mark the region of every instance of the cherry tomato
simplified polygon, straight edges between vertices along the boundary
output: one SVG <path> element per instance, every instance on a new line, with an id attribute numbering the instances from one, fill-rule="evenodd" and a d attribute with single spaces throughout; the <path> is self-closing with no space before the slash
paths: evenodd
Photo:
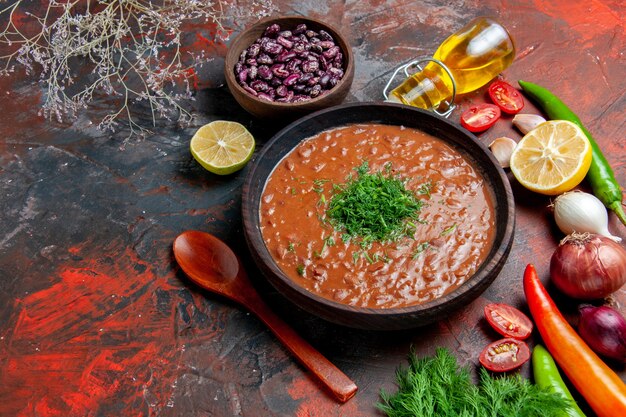
<path id="1" fill-rule="evenodd" d="M 493 104 L 484 103 L 480 104 L 474 105 L 462 113 L 460 121 L 462 126 L 471 132 L 482 132 L 490 127 L 500 118 L 501 114 L 500 108 Z"/>
<path id="2" fill-rule="evenodd" d="M 488 92 L 491 99 L 503 112 L 510 114 L 517 114 L 524 106 L 524 100 L 519 91 L 509 84 L 503 81 L 496 81 L 490 85 Z"/>
<path id="3" fill-rule="evenodd" d="M 518 368 L 530 358 L 530 350 L 525 342 L 511 338 L 504 338 L 490 344 L 480 354 L 479 360 L 482 365 L 489 370 L 495 372 L 506 372 Z"/>
<path id="4" fill-rule="evenodd" d="M 513 307 L 505 304 L 495 303 L 485 305 L 484 310 L 485 317 L 491 326 L 499 333 L 503 336 L 523 340 L 529 337 L 533 329 L 533 325 L 530 319 L 524 313 Z"/>

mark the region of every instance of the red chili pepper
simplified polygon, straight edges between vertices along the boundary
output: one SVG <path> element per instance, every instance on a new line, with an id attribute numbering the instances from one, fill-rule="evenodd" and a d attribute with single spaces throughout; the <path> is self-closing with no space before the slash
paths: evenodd
<path id="1" fill-rule="evenodd" d="M 572 383 L 599 417 L 605 417 L 626 416 L 626 386 L 619 376 L 614 372 L 592 351 L 563 317 L 540 281 L 533 265 L 529 264 L 526 268 L 523 280 L 524 290 L 529 308 L 538 330 L 551 354 Z"/>

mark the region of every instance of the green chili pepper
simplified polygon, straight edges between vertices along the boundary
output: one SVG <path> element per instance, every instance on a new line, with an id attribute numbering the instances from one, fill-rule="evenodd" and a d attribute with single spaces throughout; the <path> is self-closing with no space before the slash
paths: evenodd
<path id="1" fill-rule="evenodd" d="M 520 80 L 518 82 L 522 89 L 527 94 L 540 105 L 550 119 L 559 120 L 566 120 L 577 124 L 582 130 L 590 141 L 592 148 L 592 162 L 586 177 L 591 187 L 593 192 L 603 203 L 608 208 L 615 212 L 622 223 L 626 226 L 626 215 L 622 207 L 622 191 L 621 187 L 615 178 L 613 171 L 591 134 L 583 125 L 579 117 L 566 106 L 561 100 L 548 90 L 538 85 Z"/>
<path id="2" fill-rule="evenodd" d="M 532 355 L 532 365 L 535 382 L 539 387 L 548 389 L 559 394 L 570 401 L 570 407 L 563 412 L 563 417 L 585 417 L 585 414 L 579 408 L 566 385 L 561 377 L 555 362 L 548 350 L 541 345 L 536 345 L 533 350 Z"/>

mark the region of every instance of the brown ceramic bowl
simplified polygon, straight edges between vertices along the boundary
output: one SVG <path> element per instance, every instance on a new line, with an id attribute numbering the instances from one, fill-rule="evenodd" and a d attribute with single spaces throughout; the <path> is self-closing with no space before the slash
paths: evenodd
<path id="1" fill-rule="evenodd" d="M 319 20 L 298 16 L 284 16 L 267 18 L 259 21 L 241 33 L 234 39 L 229 47 L 225 60 L 225 78 L 230 91 L 238 103 L 251 114 L 262 119 L 280 119 L 293 120 L 306 114 L 341 103 L 349 92 L 354 76 L 354 58 L 351 47 L 345 37 L 334 27 Z M 335 42 L 342 50 L 344 62 L 344 75 L 337 85 L 320 96 L 306 101 L 295 103 L 287 103 L 271 102 L 255 97 L 238 84 L 234 68 L 240 56 L 241 52 L 245 50 L 261 36 L 267 27 L 276 22 L 284 30 L 293 30 L 298 24 L 305 23 L 309 29 L 317 31 L 322 29 L 329 33 L 334 38 Z"/>
<path id="2" fill-rule="evenodd" d="M 389 330 L 415 327 L 439 320 L 456 309 L 468 304 L 488 287 L 496 277 L 506 261 L 513 241 L 515 217 L 513 194 L 507 177 L 489 150 L 471 134 L 457 125 L 430 112 L 402 105 L 386 103 L 354 103 L 341 105 L 306 116 L 291 124 L 278 133 L 266 144 L 253 162 L 244 183 L 243 194 L 243 219 L 245 236 L 254 261 L 274 287 L 287 298 L 303 309 L 330 321 L 352 327 L 376 330 Z M 260 229 L 259 215 L 262 196 L 267 179 L 281 159 L 301 141 L 329 129 L 356 123 L 381 123 L 416 128 L 443 140 L 464 155 L 484 177 L 493 198 L 495 215 L 495 240 L 487 258 L 473 275 L 464 283 L 451 292 L 427 303 L 401 308 L 378 309 L 354 307 L 324 298 L 305 289 L 286 276 L 277 265 L 266 247 Z"/>

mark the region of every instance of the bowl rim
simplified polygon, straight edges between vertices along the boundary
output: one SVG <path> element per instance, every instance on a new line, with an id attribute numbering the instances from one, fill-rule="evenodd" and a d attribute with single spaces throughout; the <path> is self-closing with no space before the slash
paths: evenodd
<path id="1" fill-rule="evenodd" d="M 401 315 L 412 315 L 435 311 L 453 300 L 473 297 L 472 292 L 478 286 L 491 284 L 495 277 L 490 277 L 490 271 L 495 268 L 499 272 L 507 258 L 513 242 L 515 221 L 515 205 L 511 185 L 504 171 L 488 148 L 471 133 L 447 119 L 428 111 L 400 104 L 381 102 L 360 102 L 342 104 L 317 111 L 292 122 L 277 133 L 267 142 L 252 163 L 243 184 L 242 201 L 242 214 L 245 238 L 249 248 L 253 252 L 252 248 L 265 254 L 273 261 L 264 265 L 280 281 L 280 287 L 263 271 L 266 278 L 282 295 L 289 299 L 281 285 L 285 285 L 291 290 L 325 307 L 367 317 L 389 317 Z M 374 120 L 376 108 L 395 108 L 402 112 L 413 112 L 422 113 L 422 117 L 431 117 L 464 135 L 472 142 L 471 146 L 478 147 L 496 170 L 498 176 L 490 181 L 489 189 L 492 194 L 495 214 L 501 213 L 505 222 L 503 231 L 498 241 L 498 233 L 486 258 L 470 278 L 449 293 L 425 303 L 400 307 L 384 308 L 377 308 L 353 306 L 323 297 L 301 286 L 284 274 L 265 245 L 260 228 L 254 226 L 246 214 L 255 215 L 260 219 L 259 212 L 251 213 L 255 203 L 248 196 L 254 191 L 253 182 L 257 179 L 260 163 L 282 137 L 298 126 L 334 112 L 354 108 L 364 108 Z M 281 160 L 309 135 L 301 139 L 282 154 L 261 185 L 262 189 L 259 195 L 259 201 L 269 177 Z M 496 201 L 495 191 L 492 183 L 497 183 L 503 187 L 506 198 L 503 205 L 501 201 Z M 316 133 L 350 124 L 345 123 L 323 129 Z M 472 164 L 476 167 L 477 159 L 470 155 Z M 468 156 L 468 149 L 462 149 L 461 152 Z M 252 241 L 252 236 L 256 236 L 258 242 Z M 385 123 L 385 121 L 374 121 L 370 123 Z M 484 167 L 480 170 L 484 177 Z M 498 218 L 496 216 L 495 223 L 497 227 Z M 259 239 L 262 245 L 258 247 Z"/>
<path id="2" fill-rule="evenodd" d="M 234 88 L 242 95 L 257 103 L 278 108 L 291 109 L 302 107 L 308 107 L 325 100 L 332 94 L 340 92 L 345 83 L 351 84 L 354 71 L 354 58 L 351 45 L 341 31 L 333 25 L 318 19 L 297 15 L 281 15 L 267 17 L 262 19 L 247 27 L 236 36 L 231 42 L 229 46 L 224 60 L 225 76 L 229 88 Z M 305 23 L 309 22 L 329 30 L 341 48 L 344 55 L 345 66 L 344 75 L 338 83 L 324 94 L 304 101 L 293 103 L 284 103 L 280 102 L 263 100 L 247 92 L 237 81 L 234 74 L 234 66 L 237 62 L 242 50 L 236 50 L 233 47 L 241 38 L 251 31 L 261 27 L 266 27 L 270 24 L 285 20 L 283 19 L 299 20 Z"/>

